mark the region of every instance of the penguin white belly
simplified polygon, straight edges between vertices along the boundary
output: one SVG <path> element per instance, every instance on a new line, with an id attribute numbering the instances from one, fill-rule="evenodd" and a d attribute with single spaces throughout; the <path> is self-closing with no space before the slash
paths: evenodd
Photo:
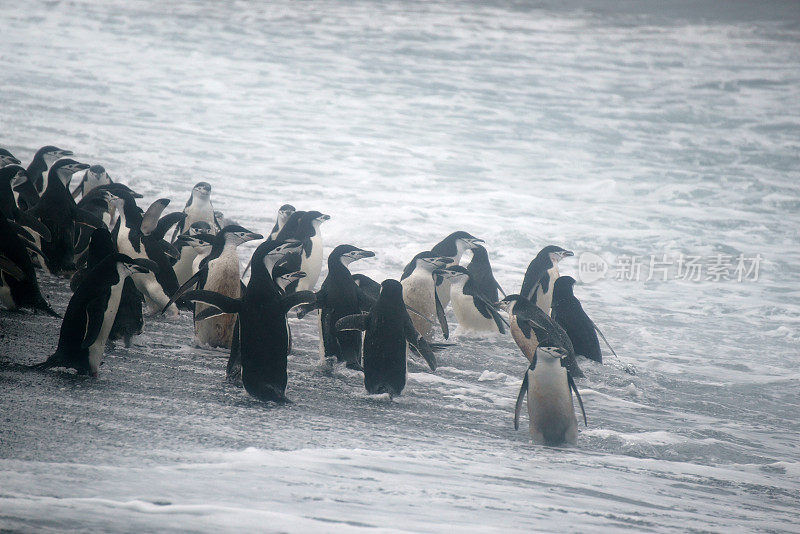
<path id="1" fill-rule="evenodd" d="M 215 221 L 213 207 L 210 202 L 208 202 L 198 205 L 191 205 L 183 211 L 188 215 L 184 221 L 183 226 L 185 232 L 193 223 L 203 221 L 210 225 L 212 234 L 217 234 L 217 227 Z"/>
<path id="2" fill-rule="evenodd" d="M 182 286 L 196 271 L 193 270 L 193 264 L 197 254 L 195 250 L 192 247 L 186 246 L 181 249 L 181 255 L 179 259 L 173 267 L 179 286 Z"/>
<path id="3" fill-rule="evenodd" d="M 557 265 L 555 265 L 547 271 L 548 277 L 548 283 L 546 288 L 542 287 L 536 291 L 536 303 L 538 307 L 548 315 L 550 315 L 551 306 L 552 304 L 553 288 L 555 281 L 559 276 L 559 273 Z"/>
<path id="4" fill-rule="evenodd" d="M 436 320 L 436 310 L 434 293 L 435 287 L 431 274 L 425 271 L 416 272 L 400 282 L 403 287 L 403 298 L 406 305 L 411 307 L 418 312 L 424 315 L 429 321 L 420 317 L 415 313 L 409 313 L 412 322 L 419 333 L 424 337 L 426 341 L 432 341 L 433 335 L 433 327 L 432 322 Z"/>
<path id="5" fill-rule="evenodd" d="M 208 275 L 203 289 L 216 292 L 234 298 L 239 298 L 241 294 L 239 260 L 235 248 L 223 252 L 221 256 L 209 263 Z M 196 340 L 198 344 L 214 347 L 230 348 L 237 314 L 224 314 L 215 317 L 195 322 Z M 199 313 L 209 306 L 197 303 L 195 313 Z"/>
<path id="6" fill-rule="evenodd" d="M 323 246 L 321 237 L 318 233 L 310 239 L 312 244 L 311 249 L 311 253 L 307 258 L 303 252 L 301 263 L 301 270 L 306 273 L 306 277 L 299 280 L 297 286 L 297 291 L 306 290 L 313 290 L 320 276 L 322 266 Z"/>
<path id="7" fill-rule="evenodd" d="M 100 365 L 102 361 L 105 347 L 109 334 L 115 320 L 120 301 L 124 283 L 124 277 L 120 282 L 111 287 L 111 291 L 110 296 L 106 304 L 102 325 L 97 337 L 93 344 L 89 348 L 89 362 L 91 374 L 97 376 Z"/>
<path id="8" fill-rule="evenodd" d="M 530 420 L 530 431 L 533 441 L 538 444 L 556 445 L 565 443 L 574 444 L 577 438 L 577 419 L 575 415 L 571 393 L 568 386 L 566 369 L 560 365 L 560 361 L 555 360 L 549 361 L 540 357 L 534 370 L 529 371 L 528 409 Z"/>
<path id="9" fill-rule="evenodd" d="M 478 332 L 499 332 L 493 319 L 484 317 L 475 307 L 472 295 L 465 295 L 462 290 L 463 286 L 451 285 L 451 292 L 452 304 L 454 312 L 458 321 L 459 330 Z"/>

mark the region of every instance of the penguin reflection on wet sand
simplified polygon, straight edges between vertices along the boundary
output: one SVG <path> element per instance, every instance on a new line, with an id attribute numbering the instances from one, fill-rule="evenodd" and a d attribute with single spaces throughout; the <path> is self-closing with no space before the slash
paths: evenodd
<path id="1" fill-rule="evenodd" d="M 530 263 L 526 271 L 520 293 L 521 295 L 541 308 L 543 312 L 549 315 L 553 296 L 553 285 L 559 276 L 558 264 L 563 258 L 573 256 L 573 252 L 554 245 L 550 245 L 543 248 Z"/>
<path id="2" fill-rule="evenodd" d="M 589 359 L 602 363 L 602 354 L 596 332 L 600 334 L 614 355 L 616 354 L 600 330 L 584 311 L 580 301 L 573 295 L 573 287 L 576 282 L 571 276 L 560 276 L 554 284 L 552 308 L 552 318 L 566 331 L 573 345 L 576 354 L 582 355 Z"/>
<path id="3" fill-rule="evenodd" d="M 387 393 L 392 397 L 400 395 L 406 383 L 407 375 L 407 350 L 410 345 L 423 356 L 432 370 L 436 370 L 436 359 L 430 347 L 415 329 L 407 312 L 402 294 L 403 288 L 398 281 L 389 279 L 382 283 L 378 299 L 369 312 L 347 316 L 337 321 L 336 328 L 341 334 L 350 331 L 364 331 L 363 367 L 365 389 L 371 394 Z"/>
<path id="4" fill-rule="evenodd" d="M 108 256 L 86 275 L 85 279 L 78 287 L 69 302 L 61 326 L 57 349 L 45 362 L 31 367 L 38 369 L 45 369 L 57 367 L 75 368 L 79 374 L 89 374 L 96 377 L 103 357 L 104 350 L 109 333 L 115 320 L 125 280 L 135 273 L 145 273 L 157 269 L 154 263 L 145 259 L 134 259 L 123 254 L 114 253 Z"/>
<path id="5" fill-rule="evenodd" d="M 561 360 L 567 356 L 567 351 L 559 347 L 539 346 L 536 351 L 535 363 L 526 370 L 515 407 L 514 422 L 515 429 L 519 429 L 519 417 L 523 401 L 527 393 L 530 432 L 533 443 L 551 446 L 575 444 L 577 440 L 577 423 L 572 396 L 573 391 L 578 399 L 585 425 L 588 425 L 582 399 L 570 374 L 561 364 Z"/>

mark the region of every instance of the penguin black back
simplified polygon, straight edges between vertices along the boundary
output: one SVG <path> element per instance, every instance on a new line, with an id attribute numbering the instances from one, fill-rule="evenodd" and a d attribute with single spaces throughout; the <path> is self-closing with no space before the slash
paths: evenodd
<path id="1" fill-rule="evenodd" d="M 574 296 L 573 289 L 576 280 L 569 276 L 561 276 L 555 281 L 552 308 L 552 317 L 567 333 L 573 345 L 575 352 L 597 362 L 602 363 L 602 355 L 594 324 L 583 309 L 579 300 Z"/>
<path id="2" fill-rule="evenodd" d="M 505 293 L 493 275 L 492 268 L 489 259 L 487 251 L 483 246 L 478 245 L 472 249 L 473 256 L 467 267 L 470 276 L 470 280 L 475 291 L 493 303 L 499 300 L 498 289 L 505 297 Z"/>

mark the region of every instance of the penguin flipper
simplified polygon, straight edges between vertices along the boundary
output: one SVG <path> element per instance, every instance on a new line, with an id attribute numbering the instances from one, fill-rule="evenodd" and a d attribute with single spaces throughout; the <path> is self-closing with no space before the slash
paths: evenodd
<path id="1" fill-rule="evenodd" d="M 185 220 L 188 215 L 183 212 L 173 212 L 164 216 L 159 219 L 154 230 L 149 234 L 154 238 L 159 240 L 164 239 L 169 228 L 181 221 Z"/>
<path id="2" fill-rule="evenodd" d="M 26 240 L 23 240 L 23 243 L 26 248 L 30 250 L 36 254 L 41 258 L 42 262 L 45 262 L 45 256 L 43 252 L 34 244 Z"/>
<path id="3" fill-rule="evenodd" d="M 155 201 L 150 205 L 144 214 L 140 226 L 140 230 L 143 235 L 147 236 L 156 230 L 161 214 L 171 200 L 163 198 Z M 164 230 L 165 232 L 169 227 Z"/>
<path id="4" fill-rule="evenodd" d="M 184 300 L 194 301 L 198 301 L 216 308 L 223 313 L 238 313 L 241 309 L 242 300 L 229 297 L 213 291 L 199 289 L 188 291 L 183 294 Z"/>
<path id="5" fill-rule="evenodd" d="M 230 356 L 229 357 L 226 368 L 226 380 L 231 383 L 236 385 L 242 388 L 241 350 L 240 323 L 237 317 L 234 327 Z"/>
<path id="6" fill-rule="evenodd" d="M 528 372 L 529 368 L 525 372 L 522 384 L 516 400 L 514 418 L 514 429 L 517 430 L 519 429 L 519 421 L 521 409 L 528 389 Z"/>
<path id="7" fill-rule="evenodd" d="M 25 275 L 23 271 L 12 261 L 6 257 L 0 255 L 0 271 L 4 272 L 13 278 L 18 281 L 25 279 Z"/>
<path id="8" fill-rule="evenodd" d="M 367 322 L 369 315 L 368 313 L 360 313 L 346 316 L 338 320 L 335 325 L 336 331 L 362 331 L 366 330 L 368 326 Z"/>
<path id="9" fill-rule="evenodd" d="M 568 389 L 571 389 L 575 394 L 578 400 L 582 413 L 584 420 L 585 426 L 589 427 L 588 424 L 582 399 L 579 393 L 573 378 L 571 374 L 567 372 L 568 385 Z"/>
<path id="10" fill-rule="evenodd" d="M 481 295 L 477 294 L 473 298 L 478 300 L 483 306 L 477 308 L 481 314 L 485 316 L 490 316 L 494 321 L 500 333 L 505 335 L 505 329 L 504 325 L 510 327 L 509 323 L 503 318 L 490 302 Z"/>
<path id="11" fill-rule="evenodd" d="M 495 279 L 494 283 L 498 290 L 502 293 L 503 297 L 506 297 L 507 295 L 506 293 L 497 281 Z"/>
<path id="12" fill-rule="evenodd" d="M 42 223 L 28 213 L 18 210 L 14 217 L 23 225 L 29 228 L 40 235 L 43 241 L 50 242 L 52 238 L 50 230 Z"/>
<path id="13" fill-rule="evenodd" d="M 294 307 L 302 305 L 316 304 L 316 294 L 312 291 L 298 291 L 296 292 L 282 297 L 281 304 L 285 313 L 287 313 Z"/>
<path id="14" fill-rule="evenodd" d="M 203 275 L 206 274 L 207 268 L 201 268 L 181 286 L 175 292 L 171 297 L 168 303 L 164 307 L 161 312 L 162 314 L 176 301 L 184 295 L 188 291 L 197 284 Z"/>
<path id="15" fill-rule="evenodd" d="M 96 341 L 102 327 L 104 321 L 105 309 L 110 293 L 110 288 L 89 302 L 86 307 L 86 318 L 87 322 L 86 330 L 83 341 L 81 345 L 81 349 L 87 349 Z"/>
<path id="16" fill-rule="evenodd" d="M 221 315 L 226 313 L 213 305 L 209 305 L 209 306 L 200 312 L 194 315 L 194 321 L 196 322 L 200 321 Z"/>
<path id="17" fill-rule="evenodd" d="M 432 371 L 435 371 L 437 367 L 436 359 L 432 348 L 419 333 L 414 326 L 407 312 L 405 315 L 404 334 L 407 341 L 412 350 L 424 358 Z"/>
<path id="18" fill-rule="evenodd" d="M 94 228 L 106 228 L 105 223 L 99 218 L 93 214 L 81 208 L 75 207 L 73 211 L 73 216 L 77 224 L 80 224 Z"/>
<path id="19" fill-rule="evenodd" d="M 604 335 L 596 325 L 591 319 L 589 319 L 593 327 L 597 332 L 611 351 L 613 355 L 619 359 L 618 355 L 616 353 L 609 343 Z"/>
<path id="20" fill-rule="evenodd" d="M 369 294 L 365 291 L 357 284 L 357 294 L 359 305 L 359 309 L 363 312 L 368 312 L 374 306 L 377 301 L 377 298 Z"/>
<path id="21" fill-rule="evenodd" d="M 449 339 L 449 327 L 447 321 L 446 315 L 444 311 L 443 307 L 438 297 L 438 293 L 434 291 L 435 302 L 436 308 L 437 317 L 443 333 L 444 339 Z"/>

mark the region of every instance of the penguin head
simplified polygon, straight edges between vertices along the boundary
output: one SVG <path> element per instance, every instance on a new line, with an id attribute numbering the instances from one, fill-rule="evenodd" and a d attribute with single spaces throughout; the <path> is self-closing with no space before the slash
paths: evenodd
<path id="1" fill-rule="evenodd" d="M 233 243 L 237 246 L 248 241 L 263 239 L 263 235 L 252 232 L 238 225 L 228 225 L 221 232 L 221 234 L 224 238 L 226 243 Z"/>
<path id="2" fill-rule="evenodd" d="M 384 301 L 388 299 L 398 302 L 404 305 L 402 296 L 403 290 L 401 283 L 394 279 L 386 279 L 381 284 L 379 300 Z"/>
<path id="3" fill-rule="evenodd" d="M 105 202 L 107 206 L 106 210 L 110 210 L 112 206 L 118 209 L 123 209 L 124 204 L 124 200 L 105 189 L 102 193 L 102 197 Z"/>
<path id="4" fill-rule="evenodd" d="M 158 273 L 158 267 L 156 263 L 151 260 L 143 258 L 132 258 L 124 254 L 119 253 L 116 255 L 118 270 L 122 275 L 126 276 L 135 274 Z"/>
<path id="5" fill-rule="evenodd" d="M 211 234 L 211 226 L 205 221 L 198 221 L 194 223 L 189 227 L 189 235 L 192 236 L 200 234 Z"/>
<path id="6" fill-rule="evenodd" d="M 63 183 L 65 187 L 68 186 L 74 174 L 82 170 L 88 169 L 89 165 L 82 163 L 76 161 L 68 158 L 57 160 L 50 168 L 48 176 L 51 178 L 57 176 L 59 180 Z"/>
<path id="7" fill-rule="evenodd" d="M 21 161 L 14 157 L 8 150 L 0 148 L 0 168 L 10 165 L 20 165 Z"/>
<path id="8" fill-rule="evenodd" d="M 413 268 L 407 273 L 409 274 L 418 268 L 427 271 L 432 272 L 433 270 L 442 268 L 455 260 L 451 257 L 444 257 L 429 251 L 424 251 L 415 256 L 410 265 Z"/>
<path id="9" fill-rule="evenodd" d="M 577 280 L 570 276 L 559 276 L 554 283 L 553 296 L 553 300 L 558 300 L 566 297 L 573 296 L 573 287 Z"/>
<path id="10" fill-rule="evenodd" d="M 510 314 L 513 314 L 514 306 L 520 301 L 525 300 L 521 295 L 517 294 L 513 294 L 505 296 L 505 298 L 493 305 L 498 309 L 505 311 Z"/>
<path id="11" fill-rule="evenodd" d="M 299 280 L 306 277 L 308 275 L 302 271 L 294 271 L 296 272 L 287 273 L 280 275 L 276 281 L 278 285 L 282 290 L 286 290 L 287 286 L 294 281 Z"/>
<path id="12" fill-rule="evenodd" d="M 202 199 L 206 199 L 210 198 L 211 186 L 208 182 L 198 182 L 193 188 L 192 192 L 192 196 L 197 195 L 197 197 Z"/>
<path id="13" fill-rule="evenodd" d="M 567 250 L 555 245 L 550 245 L 545 247 L 541 250 L 537 256 L 542 256 L 547 255 L 552 263 L 554 266 L 561 260 L 566 257 L 574 256 L 574 252 Z"/>
<path id="14" fill-rule="evenodd" d="M 465 283 L 469 280 L 469 273 L 466 268 L 459 265 L 455 265 L 448 267 L 434 270 L 433 274 L 441 277 L 452 284 L 457 285 L 461 285 Z"/>
<path id="15" fill-rule="evenodd" d="M 195 251 L 199 255 L 204 255 L 209 254 L 213 245 L 214 238 L 213 234 L 197 234 L 193 236 L 188 236 L 187 242 Z"/>
<path id="16" fill-rule="evenodd" d="M 311 220 L 311 224 L 312 224 L 315 230 L 318 230 L 321 224 L 326 221 L 330 219 L 330 216 L 317 211 L 311 211 L 306 213 L 306 217 Z"/>
<path id="17" fill-rule="evenodd" d="M 43 158 L 48 167 L 61 158 L 74 155 L 72 151 L 61 149 L 55 146 L 48 145 L 40 148 L 35 155 Z"/>
<path id="18" fill-rule="evenodd" d="M 536 352 L 537 357 L 548 358 L 555 360 L 560 360 L 568 356 L 568 352 L 564 348 L 551 346 L 541 346 L 541 345 L 537 347 Z"/>
<path id="19" fill-rule="evenodd" d="M 26 170 L 22 166 L 15 164 L 11 164 L 3 167 L 3 174 L 7 173 L 8 176 L 10 176 L 10 185 L 13 191 L 14 190 L 23 184 L 28 181 L 28 176 Z"/>
<path id="20" fill-rule="evenodd" d="M 295 207 L 289 204 L 284 204 L 279 208 L 278 215 L 278 222 L 280 227 L 283 227 L 291 215 L 296 211 Z"/>
<path id="21" fill-rule="evenodd" d="M 458 252 L 462 253 L 467 250 L 473 249 L 478 246 L 480 246 L 480 243 L 484 243 L 484 240 L 475 237 L 464 231 L 453 232 L 450 237 L 454 239 Z"/>
<path id="22" fill-rule="evenodd" d="M 87 171 L 87 180 L 93 181 L 102 185 L 106 185 L 111 183 L 110 179 L 104 167 L 100 165 L 92 165 Z"/>
<path id="23" fill-rule="evenodd" d="M 344 244 L 336 247 L 331 253 L 331 257 L 339 259 L 342 264 L 346 266 L 355 261 L 365 258 L 374 257 L 375 253 L 371 251 L 361 249 L 352 245 Z"/>

